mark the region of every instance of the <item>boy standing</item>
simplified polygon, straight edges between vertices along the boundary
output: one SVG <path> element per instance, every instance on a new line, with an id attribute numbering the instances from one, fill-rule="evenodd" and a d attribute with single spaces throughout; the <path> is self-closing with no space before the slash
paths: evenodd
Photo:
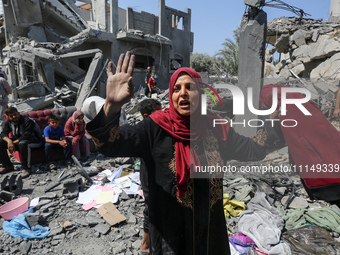
<path id="1" fill-rule="evenodd" d="M 53 148 L 60 148 L 60 145 L 63 149 L 65 159 L 69 159 L 71 156 L 71 147 L 69 143 L 67 142 L 64 131 L 63 127 L 59 125 L 59 120 L 55 115 L 51 115 L 48 119 L 48 123 L 49 125 L 44 129 L 45 145 L 45 154 L 48 161 L 50 170 L 52 170 L 56 169 L 56 167 L 51 161 L 51 157 Z"/>

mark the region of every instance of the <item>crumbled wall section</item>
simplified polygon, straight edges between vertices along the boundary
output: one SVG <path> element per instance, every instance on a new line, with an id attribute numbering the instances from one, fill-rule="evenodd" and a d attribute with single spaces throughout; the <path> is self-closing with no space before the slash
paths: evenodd
<path id="1" fill-rule="evenodd" d="M 22 98 L 21 109 L 27 110 L 67 106 L 76 104 L 78 110 L 86 98 L 91 95 L 105 96 L 106 87 L 105 72 L 101 72 L 103 64 L 109 59 L 116 63 L 120 54 L 130 50 L 135 55 L 139 62 L 136 66 L 133 78 L 137 89 L 141 86 L 145 86 L 144 79 L 147 66 L 152 66 L 158 77 L 158 87 L 165 88 L 172 73 L 171 64 L 173 60 L 180 62 L 181 66 L 189 66 L 193 43 L 193 34 L 190 30 L 191 11 L 182 12 L 165 6 L 165 0 L 159 0 L 161 7 L 159 16 L 145 12 L 136 12 L 129 8 L 125 10 L 118 7 L 118 0 L 108 2 L 101 0 L 95 0 L 87 1 L 78 8 L 73 0 L 41 0 L 37 1 L 25 0 L 12 0 L 4 2 L 4 9 L 5 29 L 0 30 L 0 48 L 2 52 L 0 64 L 8 74 L 9 82 L 13 88 L 13 99 L 17 102 Z M 175 28 L 168 22 L 173 14 L 184 19 L 184 29 Z M 160 34 L 160 26 L 165 28 Z M 35 86 L 43 86 L 35 90 Z M 30 96 L 37 96 L 34 100 Z M 95 89 L 91 88 L 96 83 Z"/>
<path id="2" fill-rule="evenodd" d="M 279 77 L 287 79 L 296 75 L 302 78 L 306 78 L 314 80 L 321 79 L 340 79 L 340 68 L 339 61 L 340 43 L 340 24 L 336 23 L 323 22 L 319 20 L 295 18 L 288 18 L 285 17 L 272 20 L 268 23 L 267 42 L 275 47 L 271 50 L 271 54 L 276 52 L 280 53 L 280 61 L 275 67 L 267 68 L 273 72 L 267 72 L 266 76 L 272 78 Z"/>

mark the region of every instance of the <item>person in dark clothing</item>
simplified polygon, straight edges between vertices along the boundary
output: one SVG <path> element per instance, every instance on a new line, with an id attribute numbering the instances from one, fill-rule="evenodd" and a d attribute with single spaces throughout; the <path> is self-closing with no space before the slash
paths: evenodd
<path id="1" fill-rule="evenodd" d="M 14 170 L 14 167 L 9 158 L 7 152 L 7 148 L 10 153 L 16 150 L 20 152 L 23 169 L 21 176 L 24 178 L 29 176 L 31 174 L 30 155 L 30 149 L 36 147 L 42 146 L 43 140 L 40 128 L 34 120 L 26 116 L 22 116 L 15 107 L 8 107 L 5 112 L 8 118 L 5 124 L 4 129 L 1 136 L 0 147 L 0 161 L 4 167 L 0 169 L 0 175 Z M 12 132 L 14 138 L 9 138 L 9 134 Z"/>
<path id="2" fill-rule="evenodd" d="M 200 89 L 204 86 L 198 73 L 189 68 L 179 68 L 172 76 L 169 83 L 169 107 L 163 111 L 157 111 L 133 127 L 129 125 L 119 126 L 119 118 L 121 107 L 130 100 L 134 92 L 132 78 L 135 60 L 135 56 L 128 52 L 119 57 L 115 76 L 112 71 L 113 64 L 109 63 L 106 100 L 98 115 L 87 125 L 87 129 L 102 154 L 116 157 L 125 156 L 140 157 L 144 160 L 148 173 L 149 196 L 149 220 L 150 254 L 230 254 L 229 244 L 223 207 L 223 185 L 221 173 L 204 173 L 198 169 L 199 178 L 192 178 L 198 166 L 201 170 L 205 166 L 224 166 L 226 161 L 232 159 L 247 161 L 254 161 L 263 159 L 269 151 L 276 149 L 276 142 L 280 139 L 273 128 L 269 127 L 259 130 L 257 135 L 252 139 L 237 134 L 229 124 L 213 126 L 213 119 L 219 117 L 210 112 L 206 115 L 200 115 L 200 97 L 204 91 Z"/>
<path id="3" fill-rule="evenodd" d="M 145 74 L 145 78 L 144 81 L 147 88 L 148 84 L 148 83 L 151 76 L 151 67 L 149 66 L 148 65 L 147 70 Z"/>
<path id="4" fill-rule="evenodd" d="M 144 232 L 143 236 L 141 249 L 140 249 L 142 254 L 149 253 L 149 221 L 148 198 L 149 193 L 148 180 L 148 174 L 147 176 L 148 171 L 145 164 L 144 160 L 142 158 L 141 163 L 141 167 L 140 176 L 141 184 L 145 201 L 145 207 L 143 211 L 144 217 L 144 221 L 143 226 Z M 144 100 L 140 103 L 139 110 L 144 119 L 146 118 L 153 113 L 158 110 L 161 110 L 161 104 L 158 100 L 154 99 L 148 99 Z"/>

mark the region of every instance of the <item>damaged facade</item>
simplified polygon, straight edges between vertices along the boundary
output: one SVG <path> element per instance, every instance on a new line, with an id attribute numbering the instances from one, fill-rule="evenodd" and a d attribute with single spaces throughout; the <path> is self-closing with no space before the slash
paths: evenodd
<path id="1" fill-rule="evenodd" d="M 75 105 L 79 109 L 86 98 L 91 95 L 105 97 L 106 67 L 109 59 L 116 63 L 120 54 L 128 50 L 136 55 L 136 65 L 134 73 L 134 81 L 136 89 L 144 83 L 145 70 L 147 66 L 152 66 L 158 77 L 158 84 L 160 88 L 167 87 L 170 76 L 179 66 L 189 66 L 190 54 L 193 48 L 193 34 L 191 30 L 191 9 L 184 12 L 165 6 L 165 0 L 159 0 L 159 16 L 144 12 L 136 12 L 129 8 L 125 10 L 118 7 L 118 0 L 110 1 L 86 1 L 77 7 L 73 0 L 45 0 L 35 1 L 3 0 L 4 23 L 0 36 L 1 61 L 3 69 L 7 72 L 9 81 L 13 88 L 13 100 L 23 100 L 17 104 L 18 111 L 25 111 L 42 109 L 48 107 L 53 107 L 53 103 L 59 107 L 63 105 Z"/>

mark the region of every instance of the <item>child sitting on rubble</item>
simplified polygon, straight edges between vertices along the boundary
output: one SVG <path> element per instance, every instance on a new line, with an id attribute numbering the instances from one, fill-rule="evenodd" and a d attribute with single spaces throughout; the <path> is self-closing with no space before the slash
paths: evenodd
<path id="1" fill-rule="evenodd" d="M 69 159 L 71 155 L 71 147 L 69 143 L 67 142 L 64 131 L 63 127 L 59 125 L 59 120 L 56 116 L 52 114 L 48 119 L 48 123 L 49 125 L 44 129 L 45 145 L 45 154 L 48 161 L 50 170 L 54 170 L 57 169 L 57 168 L 52 161 L 52 157 L 53 149 L 62 147 L 63 149 L 65 159 Z"/>
<path id="2" fill-rule="evenodd" d="M 88 140 L 85 135 L 85 127 L 86 125 L 84 119 L 84 114 L 82 111 L 78 110 L 73 113 L 73 114 L 68 120 L 65 125 L 64 131 L 68 141 L 70 141 L 72 145 L 72 153 L 79 161 L 81 158 L 81 154 L 85 154 L 85 157 L 88 158 L 90 157 L 90 148 Z"/>

